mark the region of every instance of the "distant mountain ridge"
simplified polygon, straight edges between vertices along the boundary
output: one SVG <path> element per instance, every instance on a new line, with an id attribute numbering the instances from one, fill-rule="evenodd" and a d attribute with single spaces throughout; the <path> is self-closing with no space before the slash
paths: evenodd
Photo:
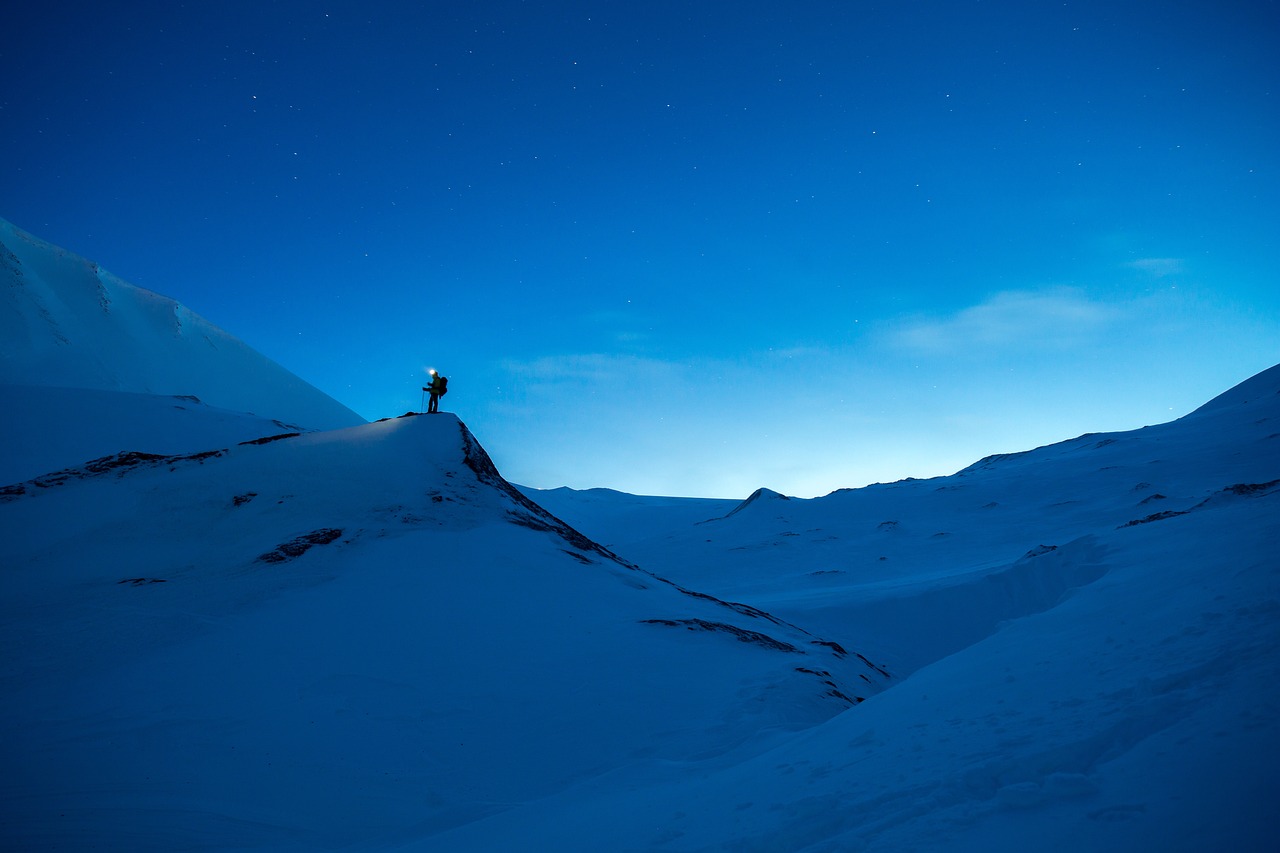
<path id="1" fill-rule="evenodd" d="M 54 387 L 197 397 L 206 405 L 296 424 L 309 429 L 333 429 L 365 423 L 358 414 L 174 300 L 130 284 L 84 258 L 39 239 L 0 218 L 0 385 Z"/>

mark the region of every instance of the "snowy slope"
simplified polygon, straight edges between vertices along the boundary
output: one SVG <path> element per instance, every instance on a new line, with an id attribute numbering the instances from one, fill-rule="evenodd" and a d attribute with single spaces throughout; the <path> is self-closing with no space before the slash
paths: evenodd
<path id="1" fill-rule="evenodd" d="M 209 406 L 195 397 L 158 395 L 29 385 L 0 386 L 0 410 L 6 413 L 0 421 L 0 444 L 7 450 L 0 454 L 0 485 L 7 485 L 124 450 L 169 455 L 197 452 L 206 449 L 275 434 L 304 431 L 299 425 Z"/>
<path id="2" fill-rule="evenodd" d="M 1266 851 L 1274 849 L 1280 739 L 1277 650 L 1280 620 L 1274 551 L 1277 503 L 1274 494 L 1220 513 L 1205 512 L 1098 536 L 1098 551 L 1073 558 L 1098 560 L 1106 575 L 1045 612 L 1010 621 L 975 644 L 936 662 L 860 706 L 745 761 L 660 773 L 647 769 L 613 776 L 606 785 L 513 810 L 399 850 L 487 850 L 518 839 L 529 850 L 963 851 Z M 945 611 L 922 605 L 912 623 L 919 632 Z"/>
<path id="3" fill-rule="evenodd" d="M 651 536 L 664 536 L 702 521 L 721 517 L 734 509 L 738 502 L 727 499 L 642 496 L 601 488 L 579 490 L 563 487 L 552 489 L 538 489 L 520 486 L 521 491 L 541 506 L 561 518 L 578 518 L 591 526 L 593 539 L 611 548 L 620 543 L 629 543 Z"/>
<path id="4" fill-rule="evenodd" d="M 407 849 L 480 850 L 500 838 L 527 838 L 528 849 L 745 850 L 1271 850 L 1279 823 L 1272 806 L 1280 777 L 1274 758 L 1280 742 L 1280 372 L 1277 366 L 1175 422 L 1127 433 L 1087 436 L 1027 453 L 990 457 L 950 477 L 840 492 L 813 501 L 758 499 L 717 520 L 660 531 L 647 528 L 614 545 L 620 553 L 683 582 L 752 603 L 875 655 L 903 680 L 869 701 L 756 757 L 696 774 L 637 772 L 583 794 L 501 814 Z M 582 530 L 612 526 L 620 507 L 579 502 L 560 510 Z"/>
<path id="5" fill-rule="evenodd" d="M 1280 780 L 1280 578 L 1280 370 L 1269 370 L 1175 423 L 985 459 L 951 477 L 891 484 L 801 502 L 764 491 L 739 506 L 597 492 L 556 495 L 589 531 L 593 514 L 625 540 L 627 518 L 646 518 L 615 556 L 545 513 L 502 480 L 470 434 L 451 415 L 406 417 L 341 431 L 303 435 L 183 459 L 118 458 L 29 481 L 0 495 L 4 575 L 0 718 L 5 728 L 3 817 L 11 849 L 514 850 L 1268 850 L 1277 828 L 1271 802 Z"/>
<path id="6" fill-rule="evenodd" d="M 453 415 L 415 416 L 172 457 L 114 456 L 0 490 L 0 555 L 2 559 L 0 721 L 8 733 L 0 757 L 8 771 L 0 788 L 6 841 L 13 849 L 313 849 L 351 844 L 363 849 L 424 837 L 629 767 L 754 755 L 784 734 L 821 723 L 892 682 L 871 661 L 759 611 L 686 590 L 624 562 L 559 522 L 502 480 L 474 438 Z"/>
<path id="7" fill-rule="evenodd" d="M 763 489 L 741 502 L 513 488 L 454 416 L 408 416 L 369 424 L 184 309 L 0 222 L 0 410 L 0 763 L 0 849 L 130 850 L 987 851 L 1271 850 L 1280 824 L 1272 805 L 1280 774 L 1280 365 L 1262 373 L 1171 423 L 986 458 L 950 477 L 902 481 L 800 501 Z"/>
<path id="8" fill-rule="evenodd" d="M 91 262 L 38 239 L 0 219 L 0 385 L 41 386 L 197 397 L 209 406 L 252 414 L 267 420 L 281 420 L 310 429 L 329 429 L 362 424 L 360 416 L 173 300 L 130 285 Z"/>

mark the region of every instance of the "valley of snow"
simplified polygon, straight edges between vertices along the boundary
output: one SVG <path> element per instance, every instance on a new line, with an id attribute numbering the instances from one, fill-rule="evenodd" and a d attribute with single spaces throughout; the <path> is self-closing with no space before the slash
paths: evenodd
<path id="1" fill-rule="evenodd" d="M 1090 435 L 1028 452 L 988 457 L 949 477 L 877 485 L 799 501 L 763 489 L 743 502 L 511 487 L 458 417 L 406 415 L 369 424 L 189 312 L 3 223 L 0 475 L 1 722 L 0 850 L 804 851 L 1271 850 L 1278 827 L 1272 808 L 1280 778 L 1280 366 L 1264 371 L 1177 421 L 1132 432 Z"/>

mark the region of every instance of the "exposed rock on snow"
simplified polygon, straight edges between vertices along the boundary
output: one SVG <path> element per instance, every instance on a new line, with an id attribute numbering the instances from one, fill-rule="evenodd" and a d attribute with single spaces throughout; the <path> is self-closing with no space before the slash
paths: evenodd
<path id="1" fill-rule="evenodd" d="M 647 624 L 658 624 L 670 626 L 682 626 L 689 630 L 727 633 L 739 641 L 762 646 L 769 649 L 791 653 L 802 653 L 800 649 L 791 644 L 779 641 L 763 633 L 740 628 L 728 624 L 700 619 L 646 619 L 641 621 Z"/>
<path id="2" fill-rule="evenodd" d="M 258 438 L 240 442 L 241 445 L 258 445 L 295 437 L 301 434 L 295 431 Z"/>
<path id="3" fill-rule="evenodd" d="M 595 554 L 629 568 L 636 568 L 602 546 L 583 535 L 532 501 L 513 485 L 503 478 L 487 453 L 463 423 L 459 422 L 463 449 L 463 464 L 471 470 L 480 482 L 498 490 L 516 504 L 516 509 L 508 511 L 508 519 L 513 523 L 533 529 L 552 532 L 580 551 Z"/>
<path id="4" fill-rule="evenodd" d="M 342 529 L 332 528 L 323 528 L 301 536 L 280 545 L 272 551 L 259 556 L 257 561 L 268 563 L 278 563 L 301 556 L 314 546 L 328 544 L 335 541 L 341 537 L 343 533 Z"/>
<path id="5" fill-rule="evenodd" d="M 191 454 L 165 455 L 128 451 L 89 461 L 80 466 L 43 475 L 25 482 L 0 488 L 0 498 L 12 498 L 28 494 L 34 489 L 45 489 L 62 485 L 70 481 L 112 474 L 123 476 L 132 471 L 160 466 L 176 466 L 193 463 L 201 464 L 206 460 L 222 455 L 226 450 L 210 450 Z"/>
<path id="6" fill-rule="evenodd" d="M 1280 479 L 1276 479 L 1265 483 L 1245 484 L 1236 484 L 1225 488 L 1223 492 L 1239 496 L 1257 497 L 1270 493 L 1280 487 Z"/>
<path id="7" fill-rule="evenodd" d="M 1165 520 L 1187 514 L 1188 511 L 1180 511 L 1168 510 L 1152 514 L 1143 518 L 1129 521 L 1119 527 L 1125 528 L 1148 523 Z"/>

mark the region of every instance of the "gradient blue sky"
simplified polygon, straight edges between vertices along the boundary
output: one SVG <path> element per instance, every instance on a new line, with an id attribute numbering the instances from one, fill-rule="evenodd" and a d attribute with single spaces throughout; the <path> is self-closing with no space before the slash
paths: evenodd
<path id="1" fill-rule="evenodd" d="M 187 2 L 51 2 L 11 7 L 0 44 L 0 216 L 137 284 L 175 298 L 371 419 L 418 408 L 426 366 L 452 378 L 445 406 L 465 419 L 509 478 L 530 486 L 606 486 L 640 493 L 739 497 L 762 485 L 802 497 L 881 480 L 948 474 L 984 455 L 1172 419 L 1280 359 L 1280 12 L 1277 2 L 1033 2 L 1017 0 L 934 2 Z"/>

